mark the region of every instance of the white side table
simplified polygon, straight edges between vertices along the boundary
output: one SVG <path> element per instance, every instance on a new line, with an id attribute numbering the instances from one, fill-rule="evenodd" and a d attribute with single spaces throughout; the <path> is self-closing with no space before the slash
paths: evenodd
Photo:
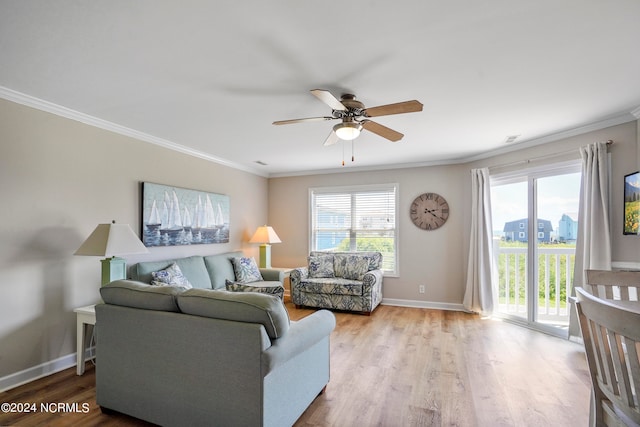
<path id="1" fill-rule="evenodd" d="M 85 368 L 85 351 L 86 345 L 85 340 L 87 325 L 95 325 L 96 322 L 95 305 L 91 305 L 89 306 L 81 307 L 74 310 L 77 315 L 77 375 L 83 375 Z"/>

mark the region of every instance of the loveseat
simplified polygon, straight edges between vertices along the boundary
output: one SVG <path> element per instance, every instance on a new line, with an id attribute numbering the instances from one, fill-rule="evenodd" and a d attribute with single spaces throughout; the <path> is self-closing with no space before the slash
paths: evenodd
<path id="1" fill-rule="evenodd" d="M 154 274 L 160 271 L 168 270 L 174 263 L 188 281 L 191 287 L 205 289 L 225 289 L 235 291 L 255 291 L 276 295 L 283 299 L 284 289 L 283 285 L 284 274 L 281 270 L 264 268 L 259 269 L 259 275 L 257 276 L 245 273 L 249 269 L 242 263 L 251 259 L 244 256 L 241 251 L 236 251 L 219 254 L 204 256 L 193 256 L 160 261 L 142 262 L 133 265 L 129 273 L 130 279 L 149 284 L 154 283 Z M 236 270 L 234 266 L 241 265 L 242 272 Z"/>
<path id="2" fill-rule="evenodd" d="M 307 266 L 297 268 L 291 271 L 290 276 L 292 302 L 298 307 L 304 306 L 358 312 L 369 315 L 382 302 L 382 295 L 383 273 L 381 269 L 382 263 L 382 254 L 378 252 L 335 252 L 313 251 L 309 254 Z"/>
<path id="3" fill-rule="evenodd" d="M 335 318 L 331 312 L 324 310 L 318 311 L 296 322 L 290 322 L 285 306 L 277 296 L 253 292 L 232 292 L 225 289 L 186 289 L 176 286 L 154 286 L 133 280 L 119 280 L 103 286 L 100 291 L 104 302 L 96 305 L 96 403 L 106 412 L 112 410 L 164 426 L 291 426 L 329 382 L 329 336 L 335 325 Z"/>

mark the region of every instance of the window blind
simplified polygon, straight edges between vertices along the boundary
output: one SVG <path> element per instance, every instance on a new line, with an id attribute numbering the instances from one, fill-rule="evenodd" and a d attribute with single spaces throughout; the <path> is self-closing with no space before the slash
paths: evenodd
<path id="1" fill-rule="evenodd" d="M 358 187 L 339 187 L 316 189 L 311 189 L 311 250 L 338 251 L 380 251 L 383 256 L 383 270 L 389 274 L 396 274 L 397 266 L 397 233 L 396 226 L 397 184 L 392 184 Z"/>

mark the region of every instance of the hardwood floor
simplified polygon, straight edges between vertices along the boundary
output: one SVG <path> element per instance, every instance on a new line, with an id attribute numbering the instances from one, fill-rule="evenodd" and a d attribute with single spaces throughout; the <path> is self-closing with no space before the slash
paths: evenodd
<path id="1" fill-rule="evenodd" d="M 590 381 L 583 350 L 580 345 L 509 324 L 459 312 L 380 306 L 370 317 L 345 313 L 335 313 L 338 325 L 331 338 L 331 380 L 324 394 L 318 397 L 296 423 L 296 426 L 582 426 L 588 425 Z M 41 426 L 144 426 L 149 424 L 121 414 L 102 414 L 95 402 L 95 368 L 88 362 L 86 373 L 79 378 L 72 368 L 0 394 L 0 403 L 36 403 L 36 413 L 0 413 L 0 425 Z M 40 410 L 40 405 L 61 402 L 78 403 L 78 413 L 60 412 L 48 413 Z M 312 310 L 298 309 L 287 303 L 292 321 L 307 316 Z"/>

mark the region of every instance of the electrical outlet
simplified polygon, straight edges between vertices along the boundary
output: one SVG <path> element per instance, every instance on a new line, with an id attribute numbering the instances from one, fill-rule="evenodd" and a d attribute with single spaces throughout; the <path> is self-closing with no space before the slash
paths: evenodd
<path id="1" fill-rule="evenodd" d="M 425 292 L 425 285 L 419 285 L 419 292 L 420 294 L 424 294 Z"/>

